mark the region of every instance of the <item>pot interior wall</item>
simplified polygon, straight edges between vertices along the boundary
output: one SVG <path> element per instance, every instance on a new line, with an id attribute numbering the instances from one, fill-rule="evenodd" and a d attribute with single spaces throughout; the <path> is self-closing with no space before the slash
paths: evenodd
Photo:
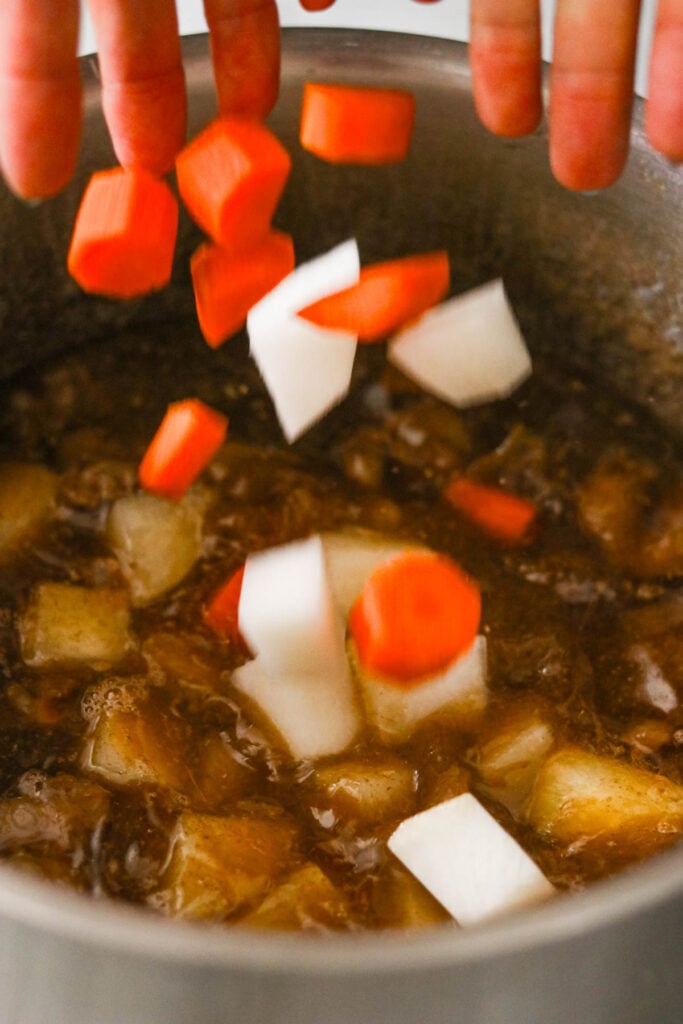
<path id="1" fill-rule="evenodd" d="M 603 377 L 630 397 L 649 403 L 668 428 L 683 434 L 683 409 L 677 399 L 683 379 L 683 234 L 680 229 L 683 174 L 649 152 L 636 126 L 628 172 L 618 185 L 598 195 L 582 196 L 565 191 L 553 181 L 547 166 L 547 141 L 543 128 L 531 139 L 502 142 L 481 128 L 473 111 L 465 47 L 441 40 L 341 30 L 286 30 L 281 94 L 270 123 L 294 156 L 294 169 L 277 216 L 278 224 L 293 233 L 299 259 L 309 257 L 352 234 L 358 238 L 364 261 L 445 246 L 451 253 L 454 292 L 502 274 L 532 350 L 550 353 Z M 182 222 L 172 289 L 142 300 L 120 304 L 82 295 L 64 270 L 70 227 L 86 177 L 95 169 L 115 163 L 99 110 L 98 86 L 92 66 L 84 61 L 87 106 L 83 152 L 76 179 L 66 193 L 37 207 L 24 206 L 4 191 L 0 196 L 3 231 L 0 262 L 0 375 L 5 376 L 39 357 L 140 323 L 159 324 L 193 316 L 188 257 L 201 236 L 185 217 Z M 303 152 L 297 142 L 298 114 L 304 80 L 315 78 L 412 87 L 417 97 L 417 123 L 411 154 L 404 164 L 383 168 L 332 167 Z M 207 38 L 193 37 L 185 42 L 192 133 L 216 113 Z"/>

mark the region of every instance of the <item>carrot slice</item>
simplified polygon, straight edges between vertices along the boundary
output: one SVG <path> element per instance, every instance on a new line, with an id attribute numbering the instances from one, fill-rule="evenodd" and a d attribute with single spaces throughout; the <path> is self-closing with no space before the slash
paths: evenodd
<path id="1" fill-rule="evenodd" d="M 68 271 L 86 292 L 120 298 L 131 298 L 160 288 L 167 284 L 171 275 L 178 220 L 178 203 L 166 183 L 141 169 L 114 168 L 93 174 L 84 192 L 75 223 L 67 259 Z"/>
<path id="2" fill-rule="evenodd" d="M 216 348 L 242 327 L 252 306 L 294 269 L 295 259 L 292 237 L 282 232 L 271 231 L 262 243 L 247 252 L 234 254 L 208 242 L 201 245 L 192 256 L 190 263 L 198 319 L 204 338 L 211 347 Z"/>
<path id="3" fill-rule="evenodd" d="M 361 593 L 350 612 L 349 625 L 361 666 L 368 671 L 402 684 L 410 684 L 444 669 L 471 645 L 477 634 L 481 610 L 480 588 L 448 558 L 412 549 L 401 553 L 380 564 L 369 576 Z"/>
<path id="4" fill-rule="evenodd" d="M 141 462 L 138 473 L 140 482 L 146 490 L 158 496 L 173 499 L 180 499 L 214 455 L 225 438 L 228 422 L 226 418 L 197 399 L 187 399 L 170 405 Z"/>
<path id="5" fill-rule="evenodd" d="M 415 113 L 415 98 L 410 92 L 391 89 L 308 82 L 304 88 L 300 128 L 300 142 L 303 148 L 332 163 L 382 164 L 402 161 L 407 154 L 412 135 Z"/>
<path id="6" fill-rule="evenodd" d="M 300 316 L 323 328 L 348 330 L 357 334 L 359 341 L 369 343 L 385 338 L 401 326 L 417 317 L 441 300 L 448 292 L 450 275 L 448 252 L 442 251 L 412 256 L 376 264 L 363 268 L 356 285 L 326 297 L 299 311 Z"/>
<path id="7" fill-rule="evenodd" d="M 183 149 L 176 159 L 178 188 L 190 214 L 211 238 L 226 248 L 241 250 L 252 248 L 262 240 L 270 229 L 270 222 L 289 174 L 292 160 L 277 138 L 262 124 L 254 120 L 236 117 L 219 117 L 212 122 Z"/>
<path id="8" fill-rule="evenodd" d="M 246 650 L 246 644 L 239 630 L 238 617 L 239 604 L 245 568 L 243 563 L 214 594 L 205 609 L 203 617 L 206 624 L 214 631 L 226 639 Z"/>
<path id="9" fill-rule="evenodd" d="M 465 477 L 459 476 L 450 482 L 444 492 L 444 497 L 455 508 L 494 537 L 510 544 L 522 544 L 530 539 L 533 527 L 537 519 L 538 509 L 534 503 L 501 488 L 482 484 Z"/>

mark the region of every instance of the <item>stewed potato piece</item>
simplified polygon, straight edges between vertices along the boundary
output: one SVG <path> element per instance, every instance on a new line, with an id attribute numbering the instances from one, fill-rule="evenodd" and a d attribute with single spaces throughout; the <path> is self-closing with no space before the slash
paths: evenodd
<path id="1" fill-rule="evenodd" d="M 291 930 L 312 930 L 339 929 L 349 924 L 350 916 L 348 902 L 340 891 L 317 865 L 309 862 L 292 874 L 267 896 L 257 908 L 241 919 L 241 923 L 255 927 Z"/>
<path id="2" fill-rule="evenodd" d="M 19 544 L 37 530 L 52 510 L 57 488 L 57 477 L 51 470 L 39 464 L 29 463 L 5 463 L 0 466 L 0 559 L 4 559 L 13 553 Z"/>
<path id="3" fill-rule="evenodd" d="M 29 603 L 20 620 L 19 628 L 23 660 L 30 666 L 40 666 L 57 662 L 78 662 L 101 668 L 118 663 L 127 652 L 130 642 L 128 630 L 130 617 L 128 596 L 123 590 L 110 588 L 92 588 L 66 583 L 46 582 L 34 587 Z"/>

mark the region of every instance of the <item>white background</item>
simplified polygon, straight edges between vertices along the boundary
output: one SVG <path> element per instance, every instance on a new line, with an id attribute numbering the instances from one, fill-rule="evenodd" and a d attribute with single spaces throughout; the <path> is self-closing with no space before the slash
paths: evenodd
<path id="1" fill-rule="evenodd" d="M 289 27 L 304 26 L 352 27 L 411 32 L 462 40 L 467 39 L 468 0 L 444 0 L 431 4 L 416 3 L 412 0 L 339 0 L 328 10 L 316 13 L 303 11 L 297 0 L 278 0 L 281 24 Z M 637 91 L 645 95 L 647 82 L 646 67 L 651 38 L 651 25 L 657 0 L 643 0 L 642 12 L 643 26 L 640 37 L 638 70 L 636 80 Z M 206 31 L 201 0 L 176 0 L 182 34 L 190 34 Z M 550 59 L 552 16 L 556 0 L 542 0 L 544 23 L 544 56 Z M 87 14 L 83 19 L 80 53 L 88 53 L 94 51 L 94 41 Z M 597 3 L 619 3 L 623 0 L 596 0 Z"/>

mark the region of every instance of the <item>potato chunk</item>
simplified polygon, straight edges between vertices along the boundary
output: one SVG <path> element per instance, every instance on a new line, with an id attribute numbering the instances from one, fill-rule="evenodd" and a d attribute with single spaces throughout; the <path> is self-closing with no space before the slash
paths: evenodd
<path id="1" fill-rule="evenodd" d="M 312 782 L 315 807 L 332 810 L 338 820 L 343 823 L 353 820 L 362 824 L 369 824 L 410 815 L 415 808 L 416 792 L 416 776 L 412 767 L 398 758 L 391 757 L 373 762 L 365 762 L 361 760 L 348 760 L 319 769 L 313 774 Z"/>
<path id="2" fill-rule="evenodd" d="M 138 494 L 122 497 L 111 508 L 107 526 L 109 542 L 129 583 L 133 604 L 137 606 L 146 605 L 176 585 L 186 576 L 200 555 L 203 519 L 209 500 L 207 492 L 201 488 L 192 488 L 180 502 L 172 502 L 147 494 Z"/>
<path id="3" fill-rule="evenodd" d="M 541 833 L 562 843 L 609 847 L 620 846 L 626 856 L 655 849 L 674 834 L 683 830 L 683 787 L 662 776 L 618 761 L 573 747 L 565 747 L 549 758 L 540 769 L 533 791 L 528 812 L 529 823 Z"/>
<path id="4" fill-rule="evenodd" d="M 296 871 L 267 896 L 257 908 L 241 919 L 239 923 L 255 927 L 291 930 L 316 930 L 339 929 L 350 923 L 349 905 L 342 892 L 337 888 L 317 865 L 309 862 Z"/>
<path id="5" fill-rule="evenodd" d="M 53 507 L 57 486 L 57 478 L 49 469 L 38 464 L 26 463 L 6 463 L 0 466 L 0 559 L 4 559 L 12 553 L 22 541 L 28 538 L 49 515 Z"/>
<path id="6" fill-rule="evenodd" d="M 45 582 L 35 587 L 19 625 L 22 655 L 26 663 L 32 666 L 41 666 L 56 662 L 81 662 L 97 667 L 106 667 L 122 660 L 129 647 L 129 614 L 128 597 L 123 590 L 104 588 L 90 588 L 64 583 Z"/>
<path id="7" fill-rule="evenodd" d="M 86 699 L 95 709 L 91 716 L 91 725 L 82 756 L 83 768 L 116 785 L 155 785 L 178 791 L 186 791 L 189 786 L 185 737 L 182 722 L 160 709 L 142 695 L 114 682 L 109 688 L 103 687 L 94 695 L 87 695 Z"/>
<path id="8" fill-rule="evenodd" d="M 152 902 L 169 914 L 192 919 L 222 919 L 264 894 L 283 874 L 294 866 L 295 858 L 294 848 L 295 830 L 288 821 L 240 816 L 223 817 L 185 812 L 179 818 L 172 837 L 170 859 L 162 880 L 163 889 L 153 897 Z"/>
<path id="9" fill-rule="evenodd" d="M 0 800 L 0 851 L 22 851 L 27 847 L 35 847 L 55 853 L 75 850 L 106 816 L 109 805 L 109 794 L 96 783 L 64 774 L 51 777 L 37 770 L 31 770 L 20 777 L 18 795 Z"/>
<path id="10" fill-rule="evenodd" d="M 193 807 L 204 810 L 214 811 L 246 794 L 252 783 L 252 774 L 248 768 L 238 760 L 226 737 L 220 731 L 202 738 L 196 762 L 192 772 L 197 792 L 192 798 Z"/>
<path id="11" fill-rule="evenodd" d="M 451 915 L 419 881 L 399 864 L 395 862 L 382 877 L 373 895 L 373 903 L 378 914 L 386 925 L 397 928 L 414 929 L 437 925 L 446 922 L 453 923 Z"/>
<path id="12" fill-rule="evenodd" d="M 542 762 L 549 752 L 554 742 L 554 731 L 548 717 L 535 703 L 526 702 L 508 707 L 490 723 L 479 739 L 478 750 L 478 764 L 479 774 L 486 791 L 516 815 L 526 802 Z"/>

